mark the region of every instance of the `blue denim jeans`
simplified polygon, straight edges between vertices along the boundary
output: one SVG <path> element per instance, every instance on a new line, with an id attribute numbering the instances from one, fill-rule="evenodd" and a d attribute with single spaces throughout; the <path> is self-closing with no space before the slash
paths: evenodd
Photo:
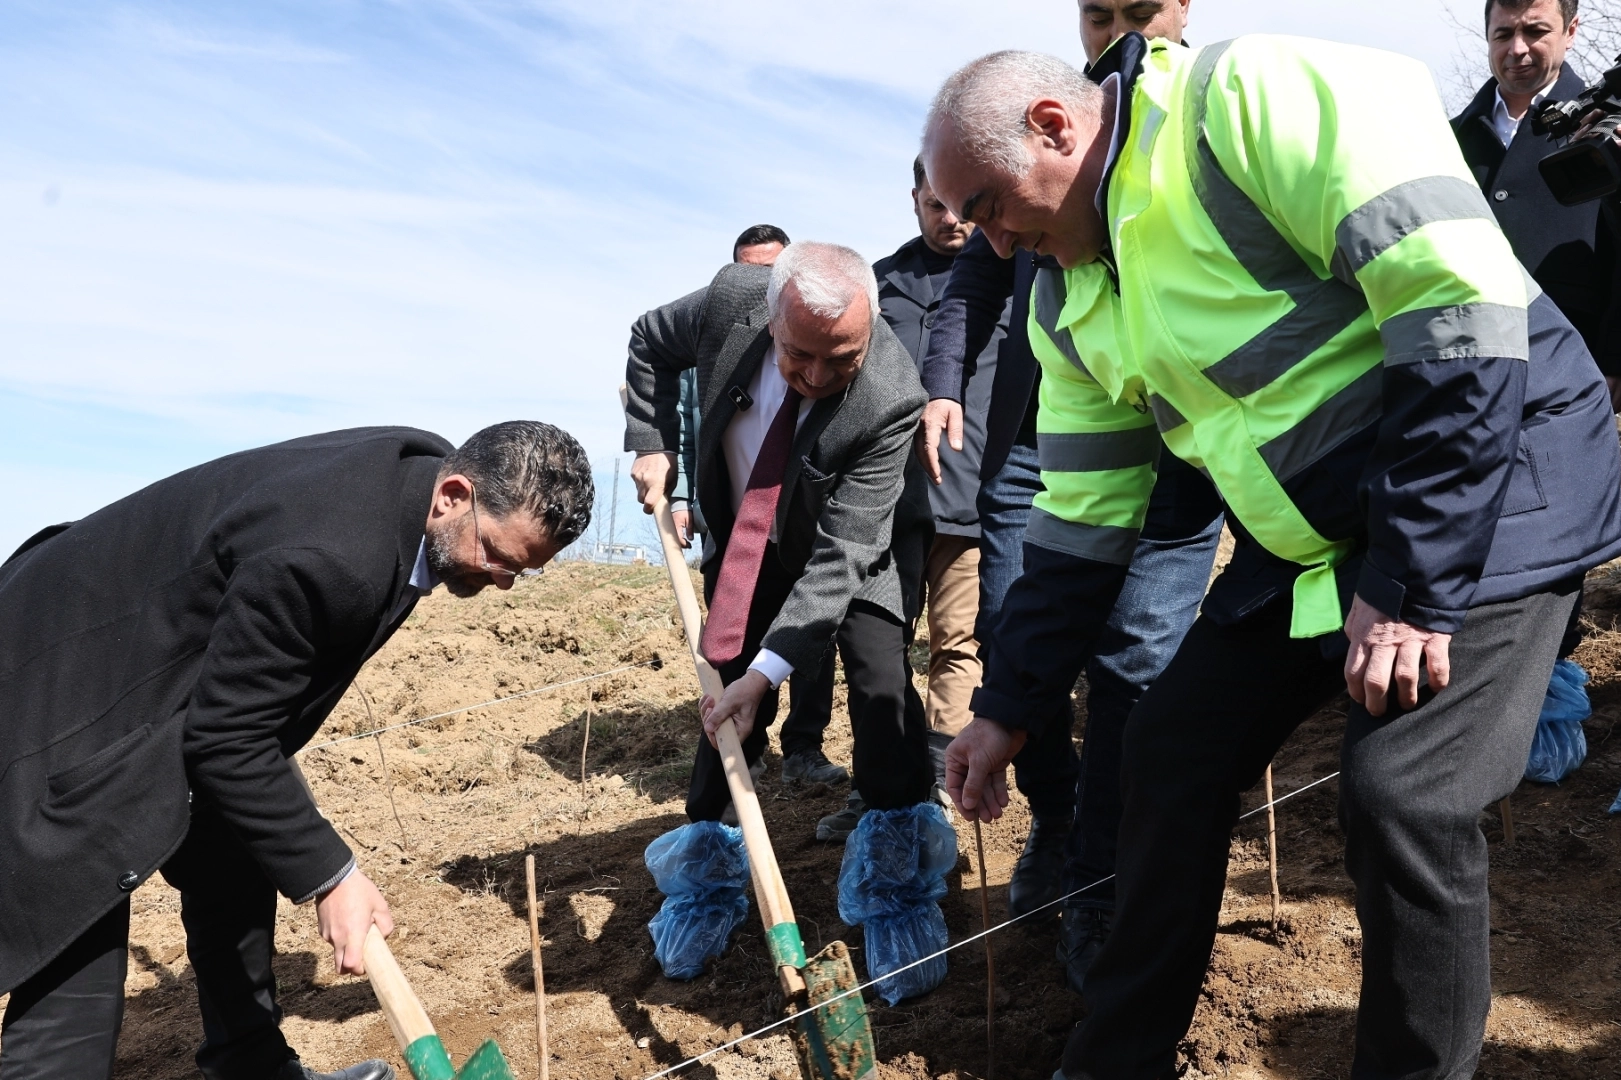
<path id="1" fill-rule="evenodd" d="M 1037 816 L 1074 816 L 1064 880 L 1065 892 L 1113 874 L 1121 809 L 1120 765 L 1126 719 L 1142 694 L 1169 662 L 1195 618 L 1210 575 L 1223 521 L 1220 502 L 1208 481 L 1180 459 L 1164 453 L 1146 523 L 1124 586 L 1092 656 L 1084 658 L 1089 691 L 1085 740 L 1078 760 L 1072 742 L 1073 722 L 1048 724 L 1014 759 L 1016 782 Z M 982 486 L 978 502 L 981 522 L 981 599 L 979 641 L 988 641 L 1008 590 L 1023 568 L 1023 537 L 1033 498 L 1041 489 L 1036 448 L 1015 444 L 1003 468 Z M 1071 902 L 1082 906 L 1113 908 L 1112 882 L 1086 892 Z"/>

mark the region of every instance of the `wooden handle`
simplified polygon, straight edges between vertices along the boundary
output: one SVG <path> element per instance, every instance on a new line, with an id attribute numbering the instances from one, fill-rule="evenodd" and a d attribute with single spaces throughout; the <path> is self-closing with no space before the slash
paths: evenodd
<path id="1" fill-rule="evenodd" d="M 525 865 L 533 973 L 535 982 L 536 1008 L 537 1050 L 540 1080 L 549 1080 L 549 1055 L 541 942 L 538 925 L 535 861 L 533 854 L 526 854 Z"/>
<path id="2" fill-rule="evenodd" d="M 719 726 L 717 737 L 722 763 L 742 832 L 765 928 L 796 921 L 776 860 L 735 726 L 729 719 Z M 699 651 L 704 622 L 667 500 L 659 499 L 654 511 L 664 555 L 690 651 L 704 693 L 718 701 L 725 690 L 720 676 Z M 790 993 L 804 985 L 792 968 L 782 968 L 785 987 L 791 974 L 798 987 L 790 987 Z"/>
<path id="3" fill-rule="evenodd" d="M 399 1047 L 403 1051 L 423 1036 L 436 1034 L 434 1028 L 420 1001 L 408 983 L 380 932 L 374 924 L 369 930 L 363 945 L 363 959 L 370 982 Z"/>

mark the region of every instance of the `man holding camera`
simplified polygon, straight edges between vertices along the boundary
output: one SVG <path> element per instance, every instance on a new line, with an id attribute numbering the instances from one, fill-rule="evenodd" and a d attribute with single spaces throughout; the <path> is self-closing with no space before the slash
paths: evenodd
<path id="1" fill-rule="evenodd" d="M 1607 316 L 1614 282 L 1615 240 L 1610 226 L 1601 220 L 1602 199 L 1564 207 L 1539 172 L 1538 163 L 1558 147 L 1533 127 L 1532 116 L 1545 102 L 1575 99 L 1584 89 L 1583 80 L 1565 60 L 1579 26 L 1578 0 L 1489 0 L 1486 10 L 1488 61 L 1492 76 L 1452 123 L 1464 157 L 1518 258 L 1580 334 L 1607 379 L 1614 403 L 1621 406 L 1621 343 Z"/>

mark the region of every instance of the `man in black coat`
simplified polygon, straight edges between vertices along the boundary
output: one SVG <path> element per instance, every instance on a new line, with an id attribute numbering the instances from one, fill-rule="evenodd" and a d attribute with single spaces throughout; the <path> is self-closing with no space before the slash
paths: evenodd
<path id="1" fill-rule="evenodd" d="M 576 441 L 550 424 L 512 422 L 484 429 L 457 450 L 435 434 L 407 428 L 368 428 L 318 435 L 225 457 L 158 482 L 87 517 L 37 533 L 0 567 L 0 991 L 11 991 L 0 1046 L 0 1075 L 7 1080 L 75 1080 L 110 1076 L 122 1012 L 131 893 L 156 869 L 179 891 L 206 1036 L 196 1062 L 210 1080 L 303 1080 L 312 1076 L 281 1036 L 271 964 L 277 892 L 299 903 L 312 902 L 340 972 L 362 973 L 361 945 L 370 926 L 391 932 L 389 906 L 312 800 L 292 762 L 372 655 L 436 583 L 463 597 L 543 565 L 584 530 L 593 500 L 589 463 Z M 352 1080 L 382 1080 L 393 1071 L 378 1060 L 335 1074 Z"/>
<path id="2" fill-rule="evenodd" d="M 1532 130 L 1528 115 L 1545 100 L 1567 100 L 1578 95 L 1586 84 L 1564 60 L 1578 25 L 1576 0 L 1498 0 L 1487 9 L 1488 60 L 1493 75 L 1452 123 L 1465 159 L 1519 260 L 1580 334 L 1602 372 L 1613 380 L 1621 371 L 1621 336 L 1606 326 L 1615 275 L 1614 239 L 1601 217 L 1600 199 L 1568 208 L 1559 204 L 1538 171 L 1538 162 L 1556 149 L 1555 144 Z"/>

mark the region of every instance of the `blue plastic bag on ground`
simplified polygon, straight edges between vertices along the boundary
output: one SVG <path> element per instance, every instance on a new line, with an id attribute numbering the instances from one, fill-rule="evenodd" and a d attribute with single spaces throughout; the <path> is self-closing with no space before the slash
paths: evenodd
<path id="1" fill-rule="evenodd" d="M 867 810 L 847 840 L 839 880 L 839 916 L 848 925 L 863 925 L 868 977 L 876 979 L 948 946 L 947 928 L 938 902 L 947 892 L 945 874 L 954 867 L 957 858 L 956 835 L 939 805 L 929 802 L 897 810 Z M 946 956 L 939 956 L 877 984 L 878 994 L 890 1005 L 934 989 L 944 980 L 947 968 Z"/>
<path id="2" fill-rule="evenodd" d="M 1582 722 L 1591 714 L 1591 707 L 1585 687 L 1589 676 L 1580 666 L 1569 660 L 1561 659 L 1556 664 L 1547 689 L 1524 776 L 1529 780 L 1546 783 L 1556 783 L 1580 766 L 1585 759 L 1587 748 Z"/>
<path id="3" fill-rule="evenodd" d="M 645 863 L 666 899 L 648 926 L 655 945 L 655 955 L 666 977 L 687 981 L 700 975 L 709 960 L 724 951 L 731 932 L 748 916 L 748 865 L 741 830 L 714 821 L 684 825 L 655 839 L 645 852 Z"/>

